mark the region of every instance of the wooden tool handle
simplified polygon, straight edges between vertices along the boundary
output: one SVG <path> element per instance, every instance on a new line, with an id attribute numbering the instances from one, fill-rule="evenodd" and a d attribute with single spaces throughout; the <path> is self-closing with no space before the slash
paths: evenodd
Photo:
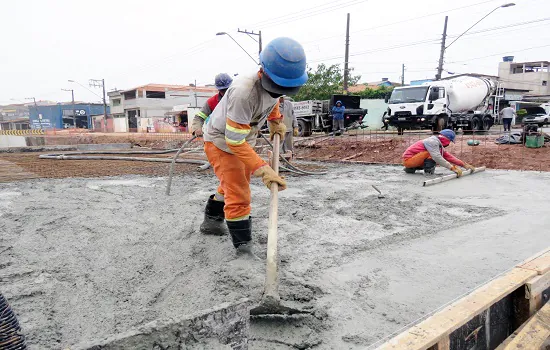
<path id="1" fill-rule="evenodd" d="M 265 285 L 264 296 L 272 296 L 277 300 L 279 300 L 277 279 L 278 279 L 277 257 L 278 235 L 277 229 L 278 223 L 278 184 L 272 181 L 270 189 L 271 192 L 269 208 L 268 229 L 267 255 L 266 264 L 266 281 Z M 279 160 L 280 138 L 279 134 L 274 134 L 273 145 L 272 168 L 279 175 Z"/>

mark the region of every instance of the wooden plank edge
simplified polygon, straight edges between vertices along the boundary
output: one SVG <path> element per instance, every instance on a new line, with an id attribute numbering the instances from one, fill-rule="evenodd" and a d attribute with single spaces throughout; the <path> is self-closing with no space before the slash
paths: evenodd
<path id="1" fill-rule="evenodd" d="M 544 273 L 546 274 L 536 276 L 525 284 L 525 295 L 526 299 L 531 299 L 542 293 L 545 290 L 550 287 L 550 272 Z"/>
<path id="2" fill-rule="evenodd" d="M 550 303 L 546 303 L 546 305 L 531 317 L 517 334 L 518 335 L 512 335 L 508 338 L 513 338 L 500 350 L 527 349 L 540 349 L 548 338 L 550 337 Z"/>
<path id="3" fill-rule="evenodd" d="M 549 247 L 528 259 L 515 266 L 520 268 L 534 270 L 540 275 L 542 275 L 550 271 L 550 247 Z"/>
<path id="4" fill-rule="evenodd" d="M 432 347 L 454 331 L 507 295 L 524 285 L 529 280 L 536 276 L 538 272 L 528 269 L 514 268 L 506 274 L 480 287 L 469 294 L 428 318 L 417 325 L 412 327 L 383 344 L 376 349 L 380 350 L 423 350 Z"/>

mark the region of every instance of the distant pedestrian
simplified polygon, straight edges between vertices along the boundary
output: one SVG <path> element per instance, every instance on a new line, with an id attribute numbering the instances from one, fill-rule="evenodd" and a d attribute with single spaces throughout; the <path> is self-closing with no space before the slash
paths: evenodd
<path id="1" fill-rule="evenodd" d="M 333 124 L 332 128 L 335 135 L 336 136 L 337 136 L 341 135 L 344 131 L 344 117 L 345 107 L 342 103 L 341 101 L 337 101 L 335 105 L 332 108 Z"/>
<path id="2" fill-rule="evenodd" d="M 513 118 L 517 116 L 516 112 L 514 108 L 510 106 L 509 106 L 505 108 L 503 108 L 500 112 L 501 117 L 502 115 L 502 120 L 504 128 L 504 131 L 511 131 L 511 126 Z"/>
<path id="3" fill-rule="evenodd" d="M 293 152 L 293 137 L 298 135 L 298 128 L 296 116 L 295 116 L 292 103 L 289 99 L 282 96 L 279 100 L 279 108 L 280 112 L 283 117 L 283 121 L 286 127 L 286 133 L 285 137 L 284 142 L 281 143 L 281 153 L 285 154 L 288 152 Z"/>

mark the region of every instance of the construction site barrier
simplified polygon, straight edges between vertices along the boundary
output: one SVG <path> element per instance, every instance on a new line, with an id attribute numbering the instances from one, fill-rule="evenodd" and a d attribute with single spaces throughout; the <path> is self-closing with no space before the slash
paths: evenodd
<path id="1" fill-rule="evenodd" d="M 0 130 L 0 135 L 22 136 L 37 135 L 43 135 L 45 134 L 44 130 L 32 129 L 26 129 L 24 130 Z"/>

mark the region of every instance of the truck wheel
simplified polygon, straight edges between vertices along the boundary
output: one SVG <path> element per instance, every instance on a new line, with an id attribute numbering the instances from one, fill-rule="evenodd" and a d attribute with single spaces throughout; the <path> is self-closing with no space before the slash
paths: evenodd
<path id="1" fill-rule="evenodd" d="M 311 128 L 308 122 L 307 122 L 303 120 L 298 120 L 298 136 L 301 137 L 306 137 L 311 135 Z"/>
<path id="2" fill-rule="evenodd" d="M 477 117 L 473 117 L 472 122 L 472 130 L 475 131 L 482 131 L 483 129 L 483 123 L 480 117 L 476 116 Z"/>

